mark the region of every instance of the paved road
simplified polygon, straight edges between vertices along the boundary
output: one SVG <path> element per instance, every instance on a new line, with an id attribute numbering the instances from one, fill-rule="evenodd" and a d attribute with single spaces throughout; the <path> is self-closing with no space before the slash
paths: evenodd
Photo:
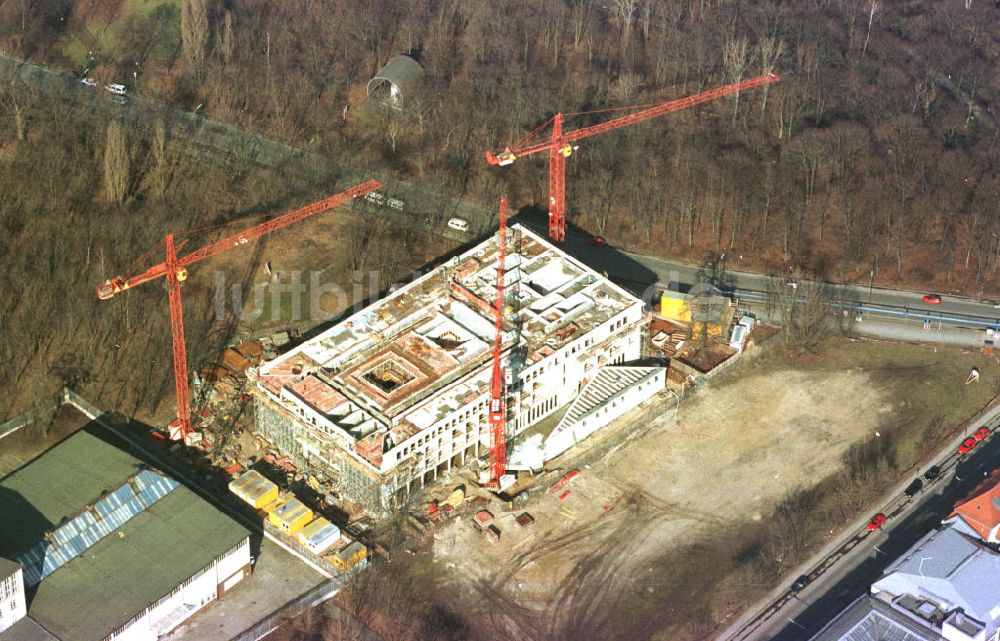
<path id="1" fill-rule="evenodd" d="M 867 592 L 888 565 L 924 536 L 951 512 L 951 508 L 981 482 L 986 475 L 996 468 L 1000 453 L 1000 436 L 995 435 L 969 456 L 959 459 L 954 456 L 954 443 L 943 450 L 942 476 L 932 483 L 927 483 L 918 496 L 910 500 L 900 492 L 889 501 L 882 511 L 891 517 L 883 530 L 872 534 L 850 534 L 849 543 L 859 537 L 856 545 L 845 555 L 822 555 L 810 563 L 809 567 L 826 567 L 819 576 L 799 594 L 793 596 L 784 585 L 772 603 L 776 610 L 766 610 L 767 618 L 747 624 L 744 618 L 718 637 L 722 641 L 805 641 L 821 629 L 833 616 L 859 596 Z M 997 407 L 982 421 L 994 430 L 1000 427 Z M 900 482 L 900 488 L 920 472 L 915 471 Z M 966 428 L 971 433 L 978 427 L 978 423 Z"/>
<path id="2" fill-rule="evenodd" d="M 948 296 L 938 305 L 924 303 L 922 298 L 925 293 L 848 284 L 836 286 L 839 306 L 868 320 L 902 321 L 921 328 L 926 324 L 931 329 L 943 326 L 966 328 L 979 331 L 969 344 L 981 344 L 984 329 L 1000 329 L 1000 309 L 995 302 Z M 705 269 L 698 265 L 670 259 L 633 253 L 612 247 L 597 247 L 587 244 L 585 235 L 580 231 L 570 229 L 564 244 L 566 250 L 598 271 L 606 272 L 610 278 L 649 302 L 670 282 L 689 286 L 705 278 Z M 730 293 L 738 295 L 743 303 L 763 305 L 770 275 L 727 268 L 726 277 L 730 284 Z M 545 233 L 544 226 L 535 220 L 524 223 L 539 233 Z"/>
<path id="3" fill-rule="evenodd" d="M 103 88 L 85 86 L 68 74 L 0 54 L 0 76 L 19 79 L 28 90 L 42 93 L 46 99 L 63 101 L 80 115 L 81 126 L 95 126 L 114 116 L 136 130 L 148 132 L 157 120 L 166 122 L 171 140 L 213 156 L 224 162 L 236 161 L 258 167 L 283 170 L 294 184 L 292 191 L 312 192 L 363 178 L 354 168 L 339 166 L 335 159 L 294 147 L 241 128 L 193 113 L 155 99 L 130 95 L 126 104 L 117 104 Z M 847 285 L 840 290 L 847 306 L 866 315 L 981 329 L 1000 328 L 1000 309 L 990 302 L 948 296 L 941 305 L 927 305 L 921 299 L 922 293 Z M 473 241 L 477 233 L 487 233 L 496 224 L 496 207 L 390 176 L 379 176 L 386 185 L 387 201 L 381 205 L 364 201 L 356 205 L 370 212 L 406 218 L 416 224 L 447 234 L 446 220 L 456 216 L 472 222 L 469 237 L 452 239 Z M 587 245 L 585 235 L 571 227 L 564 248 L 650 301 L 656 289 L 675 279 L 687 284 L 698 282 L 702 267 L 683 262 Z M 767 275 L 732 269 L 726 273 L 732 281 L 733 291 L 749 302 L 760 300 L 767 289 Z M 544 221 L 536 220 L 529 225 L 544 234 Z M 388 199 L 393 199 L 395 206 L 388 206 Z"/>

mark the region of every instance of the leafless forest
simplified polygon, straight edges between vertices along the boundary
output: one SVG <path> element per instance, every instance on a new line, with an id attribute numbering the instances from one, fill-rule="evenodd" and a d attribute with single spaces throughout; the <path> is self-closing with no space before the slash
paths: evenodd
<path id="1" fill-rule="evenodd" d="M 877 281 L 951 291 L 995 293 L 1000 234 L 1000 75 L 1000 8 L 982 0 L 817 0 L 798 2 L 707 0 L 533 0 L 505 2 L 459 0 L 227 1 L 54 0 L 0 3 L 0 46 L 10 54 L 65 70 L 82 71 L 68 42 L 93 43 L 91 74 L 106 82 L 136 77 L 137 92 L 330 157 L 360 172 L 386 172 L 488 202 L 504 191 L 519 205 L 546 203 L 547 175 L 544 159 L 526 159 L 506 169 L 486 166 L 482 151 L 513 142 L 558 111 L 572 112 L 675 98 L 771 70 L 781 73 L 782 83 L 587 141 L 567 165 L 570 222 L 631 249 L 697 259 L 724 251 L 742 258 L 741 266 L 778 271 L 791 267 L 847 279 L 876 274 Z M 114 123 L 109 113 L 81 122 L 80 114 L 21 82 L 9 82 L 0 98 L 0 243 L 7 283 L 0 307 L 3 397 L 0 416 L 63 384 L 90 385 L 101 400 L 128 413 L 159 398 L 170 387 L 161 360 L 168 355 L 165 320 L 151 301 L 163 294 L 154 286 L 109 313 L 91 295 L 95 281 L 122 270 L 166 231 L 289 206 L 330 186 L 330 179 L 241 166 L 238 158 L 217 162 L 197 158 L 172 143 L 169 122 L 137 132 Z M 409 51 L 425 68 L 426 80 L 400 112 L 365 109 L 365 83 L 389 56 Z M 147 392 L 127 402 L 112 392 L 124 383 Z M 121 37 L 101 42 L 97 28 L 118 22 Z"/>

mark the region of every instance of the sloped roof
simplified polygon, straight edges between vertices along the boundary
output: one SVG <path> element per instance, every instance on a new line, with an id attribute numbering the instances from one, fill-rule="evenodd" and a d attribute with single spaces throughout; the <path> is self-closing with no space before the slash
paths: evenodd
<path id="1" fill-rule="evenodd" d="M 87 430 L 72 435 L 36 459 L 0 481 L 0 555 L 15 556 L 48 539 L 44 533 L 56 530 L 63 517 L 70 517 L 63 526 L 77 522 L 73 515 L 94 515 L 85 507 L 111 498 L 126 488 L 133 498 L 116 506 L 140 504 L 139 494 L 149 500 L 149 509 L 128 510 L 129 519 L 118 519 L 114 509 L 101 515 L 112 527 L 93 536 L 81 532 L 84 551 L 68 557 L 42 579 L 29 606 L 29 616 L 64 641 L 90 641 L 103 638 L 249 536 L 246 529 L 181 484 L 152 501 L 146 490 L 164 489 L 177 482 L 142 467 L 142 462 Z M 145 471 L 154 476 L 137 482 L 137 476 Z"/>
<path id="2" fill-rule="evenodd" d="M 650 367 L 610 366 L 601 369 L 598 373 L 581 391 L 555 429 L 555 432 L 571 429 L 574 424 L 580 421 L 610 401 L 620 396 L 630 388 L 648 378 L 654 377 L 662 368 Z"/>
<path id="3" fill-rule="evenodd" d="M 20 567 L 20 564 L 15 561 L 2 557 L 0 557 L 0 581 L 1 581 L 15 574 Z"/>
<path id="4" fill-rule="evenodd" d="M 382 82 L 388 82 L 395 86 L 401 91 L 409 88 L 421 80 L 424 74 L 423 67 L 412 57 L 400 54 L 390 59 L 375 75 L 368 83 L 367 90 L 369 94 Z"/>
<path id="5" fill-rule="evenodd" d="M 1000 483 L 997 483 L 980 494 L 956 506 L 948 518 L 957 517 L 961 518 L 985 541 L 989 541 L 991 532 L 1000 525 Z"/>
<path id="6" fill-rule="evenodd" d="M 987 623 L 993 622 L 990 613 L 1000 602 L 1000 556 L 985 546 L 951 527 L 930 532 L 886 569 L 882 578 L 873 584 L 873 590 L 886 591 L 894 595 L 908 594 L 925 597 L 938 602 L 945 601 L 953 607 L 962 608 L 967 615 Z"/>
<path id="7" fill-rule="evenodd" d="M 836 616 L 818 633 L 812 637 L 809 641 L 871 641 L 876 639 L 880 641 L 943 641 L 943 638 L 931 629 L 911 620 L 905 615 L 895 610 L 888 604 L 870 595 L 864 595 L 853 602 Z"/>
<path id="8" fill-rule="evenodd" d="M 153 505 L 179 486 L 178 482 L 160 473 L 150 470 L 142 470 L 120 486 L 94 499 L 86 509 L 56 526 L 28 550 L 17 557 L 23 568 L 25 584 L 31 587 L 74 558 L 85 553 L 95 543 L 117 530 L 125 523 Z"/>
<path id="9" fill-rule="evenodd" d="M 49 633 L 35 621 L 28 617 L 24 617 L 2 632 L 0 632 L 0 641 L 61 641 Z"/>

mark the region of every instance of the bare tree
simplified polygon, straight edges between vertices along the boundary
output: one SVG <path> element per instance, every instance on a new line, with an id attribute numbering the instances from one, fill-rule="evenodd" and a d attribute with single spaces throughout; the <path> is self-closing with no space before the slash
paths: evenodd
<path id="1" fill-rule="evenodd" d="M 864 56 L 866 52 L 868 43 L 870 38 L 874 17 L 876 11 L 878 6 L 878 0 L 872 0 L 870 7 L 869 19 L 868 24 L 866 36 L 863 46 L 862 51 L 862 56 Z"/>
<path id="2" fill-rule="evenodd" d="M 226 10 L 224 14 L 222 29 L 219 35 L 219 51 L 221 55 L 223 63 L 228 65 L 231 61 L 234 53 L 234 39 L 232 11 Z"/>
<path id="3" fill-rule="evenodd" d="M 205 0 L 183 0 L 181 7 L 181 26 L 182 48 L 185 57 L 197 75 L 201 76 L 209 35 L 208 15 Z"/>
<path id="4" fill-rule="evenodd" d="M 772 36 L 764 38 L 758 42 L 758 53 L 760 60 L 762 72 L 765 74 L 770 74 L 775 72 L 777 65 L 785 51 L 785 43 L 783 39 L 777 38 Z M 761 109 L 762 117 L 766 109 L 770 85 L 764 85 L 762 88 L 762 100 Z"/>
<path id="5" fill-rule="evenodd" d="M 850 310 L 842 307 L 838 290 L 835 286 L 817 278 L 806 279 L 802 270 L 793 270 L 788 276 L 771 276 L 767 286 L 767 315 L 783 326 L 785 341 L 796 348 L 809 352 L 814 352 L 839 329 L 847 331 L 853 318 Z M 842 318 L 844 322 L 838 322 L 838 318 Z"/>
<path id="6" fill-rule="evenodd" d="M 104 171 L 103 182 L 106 201 L 121 205 L 127 196 L 131 170 L 129 152 L 124 132 L 118 121 L 112 120 L 108 125 L 106 133 L 106 142 L 104 156 Z"/>
<path id="7" fill-rule="evenodd" d="M 151 143 L 151 152 L 154 164 L 153 171 L 154 192 L 157 197 L 162 197 L 166 190 L 167 185 L 169 181 L 169 162 L 166 149 L 167 141 L 167 136 L 165 124 L 162 120 L 158 120 L 154 125 L 153 136 Z"/>
<path id="8" fill-rule="evenodd" d="M 632 23 L 637 7 L 637 0 L 615 0 L 614 6 L 616 13 L 621 25 L 620 43 L 623 50 L 627 48 L 632 30 Z"/>
<path id="9" fill-rule="evenodd" d="M 726 71 L 733 83 L 737 83 L 742 81 L 751 62 L 751 55 L 747 38 L 733 35 L 727 39 L 723 52 L 723 60 Z M 734 107 L 732 123 L 735 125 L 739 107 L 740 92 L 736 92 L 734 96 Z"/>

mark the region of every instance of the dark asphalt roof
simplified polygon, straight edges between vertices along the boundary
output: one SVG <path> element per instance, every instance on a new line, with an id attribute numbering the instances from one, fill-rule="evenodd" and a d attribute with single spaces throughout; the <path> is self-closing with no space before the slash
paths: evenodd
<path id="1" fill-rule="evenodd" d="M 29 605 L 29 616 L 64 641 L 90 641 L 101 639 L 245 539 L 250 534 L 244 527 L 181 485 L 92 545 L 43 579 Z M 141 461 L 90 433 L 81 430 L 24 467 L 0 481 L 0 514 L 6 524 L 0 536 L 0 555 L 13 556 L 32 545 L 65 516 L 76 515 L 105 491 L 119 486 L 141 469 Z"/>
<path id="2" fill-rule="evenodd" d="M 0 633 L 0 641 L 61 641 L 53 636 L 41 626 L 29 617 L 25 617 L 6 630 Z"/>
<path id="3" fill-rule="evenodd" d="M 0 556 L 0 581 L 1 581 L 15 574 L 20 567 L 20 564 L 16 562 Z"/>
<path id="4" fill-rule="evenodd" d="M 372 83 L 378 83 L 375 81 L 388 81 L 403 91 L 412 86 L 420 80 L 424 74 L 423 67 L 412 57 L 405 55 L 397 55 L 391 59 L 379 70 L 368 84 L 368 90 L 369 94 L 373 89 Z"/>

